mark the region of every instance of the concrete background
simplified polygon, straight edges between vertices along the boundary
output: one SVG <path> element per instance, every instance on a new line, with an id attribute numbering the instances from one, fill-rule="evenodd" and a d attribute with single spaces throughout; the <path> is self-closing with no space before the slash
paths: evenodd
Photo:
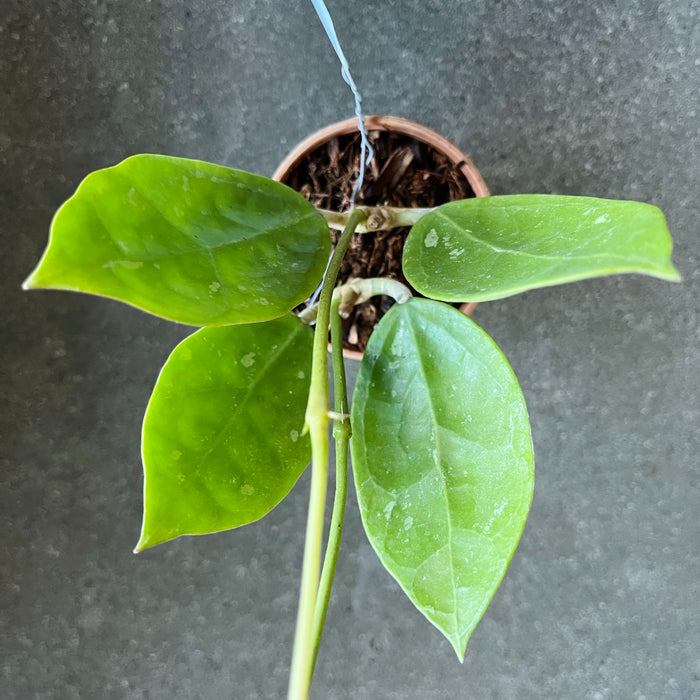
<path id="1" fill-rule="evenodd" d="M 663 207 L 676 242 L 675 260 L 685 279 L 682 286 L 629 275 L 534 292 L 479 307 L 477 319 L 505 350 L 521 380 L 531 413 L 537 461 L 537 485 L 531 517 L 509 573 L 470 643 L 464 666 L 383 571 L 365 539 L 352 494 L 338 572 L 312 698 L 366 700 L 581 698 L 685 699 L 700 698 L 700 558 L 698 550 L 699 337 L 698 306 L 700 3 L 696 0 L 486 1 L 428 0 L 330 1 L 329 5 L 369 113 L 391 113 L 420 121 L 441 131 L 470 153 L 494 193 L 558 192 L 644 200 Z M 9 700 L 282 698 L 285 693 L 298 587 L 307 481 L 304 476 L 286 501 L 259 524 L 207 538 L 186 538 L 134 557 L 141 507 L 140 422 L 157 370 L 186 329 L 106 300 L 62 293 L 22 293 L 19 286 L 43 250 L 52 213 L 87 173 L 141 151 L 202 158 L 269 175 L 293 144 L 316 128 L 349 115 L 353 103 L 309 2 L 193 0 L 4 1 L 0 9 L 0 221 L 2 274 L 0 624 L 3 650 L 0 696 Z"/>

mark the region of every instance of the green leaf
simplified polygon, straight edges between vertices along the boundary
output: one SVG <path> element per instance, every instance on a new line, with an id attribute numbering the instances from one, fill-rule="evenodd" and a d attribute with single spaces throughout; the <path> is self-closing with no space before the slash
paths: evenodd
<path id="1" fill-rule="evenodd" d="M 423 295 L 446 301 L 483 301 L 502 298 L 534 288 L 549 286 L 602 275 L 636 272 L 674 281 L 681 279 L 670 261 L 672 243 L 663 214 L 657 207 L 642 203 L 579 197 L 546 195 L 516 195 L 467 199 L 442 205 L 420 219 L 409 233 L 403 253 L 404 274 L 413 287 Z"/>
<path id="2" fill-rule="evenodd" d="M 201 329 L 179 344 L 163 367 L 148 406 L 143 427 L 142 450 L 145 474 L 143 530 L 136 552 L 184 534 L 204 534 L 237 527 L 259 519 L 284 498 L 311 459 L 309 438 L 301 435 L 309 386 L 313 331 L 289 313 L 281 318 L 257 324 Z"/>
<path id="3" fill-rule="evenodd" d="M 469 637 L 501 582 L 521 535 L 531 502 L 534 482 L 534 462 L 527 410 L 517 380 L 499 348 L 474 322 L 450 306 L 423 299 L 414 299 L 389 311 L 373 332 L 359 370 L 353 402 L 351 447 L 354 473 L 363 524 L 380 559 L 419 610 L 449 639 L 459 657 L 463 659 Z"/>
<path id="4" fill-rule="evenodd" d="M 168 319 L 194 325 L 222 325 L 276 318 L 306 299 L 320 281 L 330 252 L 330 235 L 323 217 L 298 193 L 267 178 L 205 162 L 155 155 L 136 155 L 115 166 L 91 173 L 55 215 L 45 256 L 25 283 L 25 288 L 49 288 L 88 292 L 117 299 Z"/>

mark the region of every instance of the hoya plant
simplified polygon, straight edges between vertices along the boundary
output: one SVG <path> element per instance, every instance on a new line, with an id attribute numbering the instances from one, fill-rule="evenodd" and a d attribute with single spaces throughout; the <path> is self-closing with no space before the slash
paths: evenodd
<path id="1" fill-rule="evenodd" d="M 80 291 L 116 299 L 172 321 L 202 327 L 177 346 L 161 370 L 146 411 L 141 439 L 145 476 L 143 525 L 136 552 L 178 537 L 228 530 L 260 519 L 281 501 L 311 461 L 310 500 L 289 698 L 307 698 L 330 592 L 344 515 L 348 446 L 364 530 L 380 559 L 420 612 L 446 636 L 461 660 L 471 634 L 503 578 L 524 527 L 533 492 L 533 452 L 526 404 L 514 373 L 492 338 L 451 303 L 499 299 L 535 288 L 614 273 L 643 273 L 671 281 L 679 278 L 670 260 L 672 243 L 661 210 L 643 203 L 554 195 L 515 195 L 465 199 L 426 210 L 356 207 L 345 213 L 318 210 L 296 191 L 265 177 L 205 162 L 158 155 L 139 155 L 89 175 L 54 217 L 47 249 L 24 287 Z M 412 224 L 403 252 L 403 273 L 416 293 L 392 279 L 336 281 L 340 265 L 354 234 Z M 379 293 L 397 301 L 376 326 L 360 365 L 352 401 L 348 401 L 342 355 L 341 314 Z M 335 445 L 336 495 L 322 566 L 330 423 Z M 327 349 L 330 327 L 335 405 L 330 407 Z M 300 315 L 292 312 L 320 286 L 320 297 Z M 331 256 L 330 224 L 343 229 Z"/>

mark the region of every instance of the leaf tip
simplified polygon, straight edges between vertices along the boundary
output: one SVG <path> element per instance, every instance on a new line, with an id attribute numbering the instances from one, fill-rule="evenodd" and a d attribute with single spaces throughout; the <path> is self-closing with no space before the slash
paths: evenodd
<path id="1" fill-rule="evenodd" d="M 672 282 L 679 283 L 683 281 L 683 277 L 675 266 L 671 265 L 670 268 L 667 279 Z"/>
<path id="2" fill-rule="evenodd" d="M 50 272 L 48 275 L 45 271 L 44 260 L 42 257 L 42 259 L 23 282 L 21 288 L 26 291 L 50 288 L 53 283 Z"/>
<path id="3" fill-rule="evenodd" d="M 40 266 L 37 266 L 22 283 L 21 288 L 26 291 L 36 289 L 41 287 L 41 285 L 37 278 L 39 278 L 37 274 Z"/>
<path id="4" fill-rule="evenodd" d="M 151 547 L 159 542 L 152 542 L 152 537 L 146 534 L 145 530 L 142 529 L 139 539 L 133 551 L 134 554 L 138 554 Z"/>
<path id="5" fill-rule="evenodd" d="M 455 652 L 460 663 L 463 665 L 466 657 L 466 652 L 468 641 L 459 637 L 455 638 L 450 638 L 450 642 Z"/>
<path id="6" fill-rule="evenodd" d="M 679 271 L 671 261 L 667 260 L 663 265 L 660 265 L 658 269 L 654 271 L 645 273 L 653 277 L 674 283 L 679 283 L 683 281 L 683 277 Z"/>

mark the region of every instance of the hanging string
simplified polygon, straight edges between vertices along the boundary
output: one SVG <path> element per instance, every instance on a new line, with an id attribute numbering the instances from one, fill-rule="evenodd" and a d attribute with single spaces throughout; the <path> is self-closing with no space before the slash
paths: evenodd
<path id="1" fill-rule="evenodd" d="M 365 168 L 371 161 L 373 157 L 373 150 L 370 145 L 367 132 L 365 128 L 361 105 L 361 96 L 352 77 L 348 63 L 340 45 L 331 17 L 323 0 L 311 0 L 319 18 L 341 64 L 341 74 L 344 80 L 350 87 L 354 96 L 355 104 L 355 113 L 358 119 L 358 127 L 361 137 L 360 173 L 351 194 L 350 211 L 354 208 L 356 198 L 362 186 L 365 173 Z"/>
<path id="2" fill-rule="evenodd" d="M 351 74 L 348 62 L 340 45 L 331 16 L 323 0 L 311 0 L 312 3 L 335 52 L 341 64 L 341 75 L 352 91 L 355 103 L 355 113 L 358 119 L 358 128 L 361 138 L 360 172 L 351 194 L 350 203 L 350 211 L 354 210 L 356 198 L 363 184 L 366 166 L 370 163 L 374 155 L 364 123 L 364 118 L 361 106 L 361 96 Z M 309 305 L 313 305 L 317 300 L 320 293 L 323 281 L 310 298 Z M 325 271 L 322 279 L 325 280 Z"/>

